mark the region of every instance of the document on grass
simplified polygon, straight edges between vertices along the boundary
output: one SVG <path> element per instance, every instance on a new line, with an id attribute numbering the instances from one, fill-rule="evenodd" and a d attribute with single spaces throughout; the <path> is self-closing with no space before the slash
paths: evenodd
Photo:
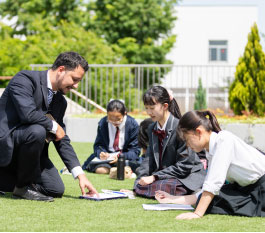
<path id="1" fill-rule="evenodd" d="M 190 205 L 174 204 L 142 204 L 143 208 L 146 210 L 194 210 L 194 208 Z"/>
<path id="2" fill-rule="evenodd" d="M 97 157 L 95 157 L 92 161 L 91 159 L 91 164 L 99 164 L 104 163 L 108 162 L 106 163 L 113 161 L 120 152 L 112 152 L 114 153 L 109 153 L 109 156 L 107 160 L 101 160 Z"/>
<path id="3" fill-rule="evenodd" d="M 110 200 L 115 199 L 128 198 L 128 195 L 124 193 L 120 192 L 113 191 L 112 193 L 99 193 L 99 197 L 95 196 L 97 195 L 91 196 L 81 196 L 78 198 L 84 199 L 97 201 Z"/>

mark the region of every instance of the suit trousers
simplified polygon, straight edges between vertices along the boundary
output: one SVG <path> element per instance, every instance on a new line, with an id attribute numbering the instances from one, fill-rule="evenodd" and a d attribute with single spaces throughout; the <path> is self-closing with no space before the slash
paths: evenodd
<path id="1" fill-rule="evenodd" d="M 19 188 L 35 183 L 39 191 L 46 195 L 56 197 L 62 197 L 64 190 L 64 185 L 57 170 L 48 157 L 48 145 L 45 141 L 46 135 L 46 130 L 42 126 L 35 124 L 30 125 L 23 125 L 14 130 L 12 137 L 14 142 L 14 150 L 11 163 L 6 167 L 0 167 L 0 191 L 12 192 L 15 186 Z"/>

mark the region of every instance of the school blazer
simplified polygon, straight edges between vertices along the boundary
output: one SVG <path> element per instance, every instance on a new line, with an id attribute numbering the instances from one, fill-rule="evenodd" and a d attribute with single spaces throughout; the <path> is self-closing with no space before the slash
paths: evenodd
<path id="1" fill-rule="evenodd" d="M 141 165 L 139 169 L 137 180 L 135 181 L 135 185 L 137 184 L 139 179 L 144 176 L 156 175 L 159 180 L 166 179 L 176 178 L 182 182 L 189 189 L 194 191 L 202 187 L 202 186 L 206 173 L 203 168 L 203 166 L 197 154 L 190 149 L 186 147 L 186 144 L 181 140 L 177 131 L 179 120 L 170 114 L 166 127 L 166 137 L 163 141 L 162 160 L 162 170 L 159 170 L 159 141 L 157 136 L 151 132 L 153 130 L 157 130 L 157 123 L 155 122 L 149 126 L 148 131 L 149 141 L 149 145 L 147 149 L 146 156 Z"/>
<path id="2" fill-rule="evenodd" d="M 62 94 L 58 91 L 54 96 L 48 110 L 47 95 L 48 90 L 47 87 L 47 71 L 24 71 L 21 71 L 14 76 L 9 83 L 0 99 L 0 166 L 3 167 L 7 166 L 11 161 L 14 147 L 14 143 L 12 137 L 12 132 L 19 126 L 30 124 L 38 124 L 45 128 L 48 133 L 52 128 L 52 121 L 44 115 L 49 111 L 60 126 L 65 130 L 65 126 L 63 122 L 63 119 L 67 105 L 66 101 Z M 69 170 L 80 165 L 79 161 L 70 143 L 70 138 L 66 135 L 63 139 L 57 142 L 53 142 L 61 158 Z M 48 157 L 48 144 L 45 145 L 43 153 Z"/>
<path id="3" fill-rule="evenodd" d="M 139 129 L 139 126 L 135 119 L 128 115 L 127 114 L 127 119 L 125 123 L 125 137 L 123 149 L 122 151 L 124 155 L 126 160 L 139 160 L 140 148 L 138 145 L 138 141 L 137 137 Z M 96 157 L 96 155 L 99 159 L 99 156 L 102 151 L 110 153 L 109 149 L 108 151 L 109 145 L 109 136 L 108 127 L 107 116 L 103 118 L 99 122 L 98 126 L 96 139 L 94 145 L 94 153 L 91 158 Z"/>

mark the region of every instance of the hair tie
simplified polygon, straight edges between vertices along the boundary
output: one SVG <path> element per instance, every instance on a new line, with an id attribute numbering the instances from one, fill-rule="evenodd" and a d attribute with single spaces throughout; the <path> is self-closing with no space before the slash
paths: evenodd
<path id="1" fill-rule="evenodd" d="M 167 89 L 168 94 L 170 99 L 170 101 L 172 101 L 174 97 L 173 96 L 173 91 L 169 89 Z"/>
<path id="2" fill-rule="evenodd" d="M 125 101 L 122 99 L 115 99 L 111 98 L 109 101 L 109 103 L 114 100 L 118 100 L 124 104 L 125 104 Z"/>

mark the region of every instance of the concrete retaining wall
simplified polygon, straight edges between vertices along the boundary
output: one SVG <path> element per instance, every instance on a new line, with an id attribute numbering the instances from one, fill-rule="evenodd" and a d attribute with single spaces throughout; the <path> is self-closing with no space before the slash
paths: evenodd
<path id="1" fill-rule="evenodd" d="M 100 119 L 98 118 L 79 118 L 65 117 L 66 130 L 68 135 L 73 142 L 94 142 L 96 137 L 98 123 Z M 245 141 L 249 144 L 259 148 L 265 152 L 265 124 L 258 124 L 254 125 L 250 124 L 224 124 L 220 127 L 233 133 Z M 137 122 L 140 123 L 143 119 L 137 119 Z"/>

